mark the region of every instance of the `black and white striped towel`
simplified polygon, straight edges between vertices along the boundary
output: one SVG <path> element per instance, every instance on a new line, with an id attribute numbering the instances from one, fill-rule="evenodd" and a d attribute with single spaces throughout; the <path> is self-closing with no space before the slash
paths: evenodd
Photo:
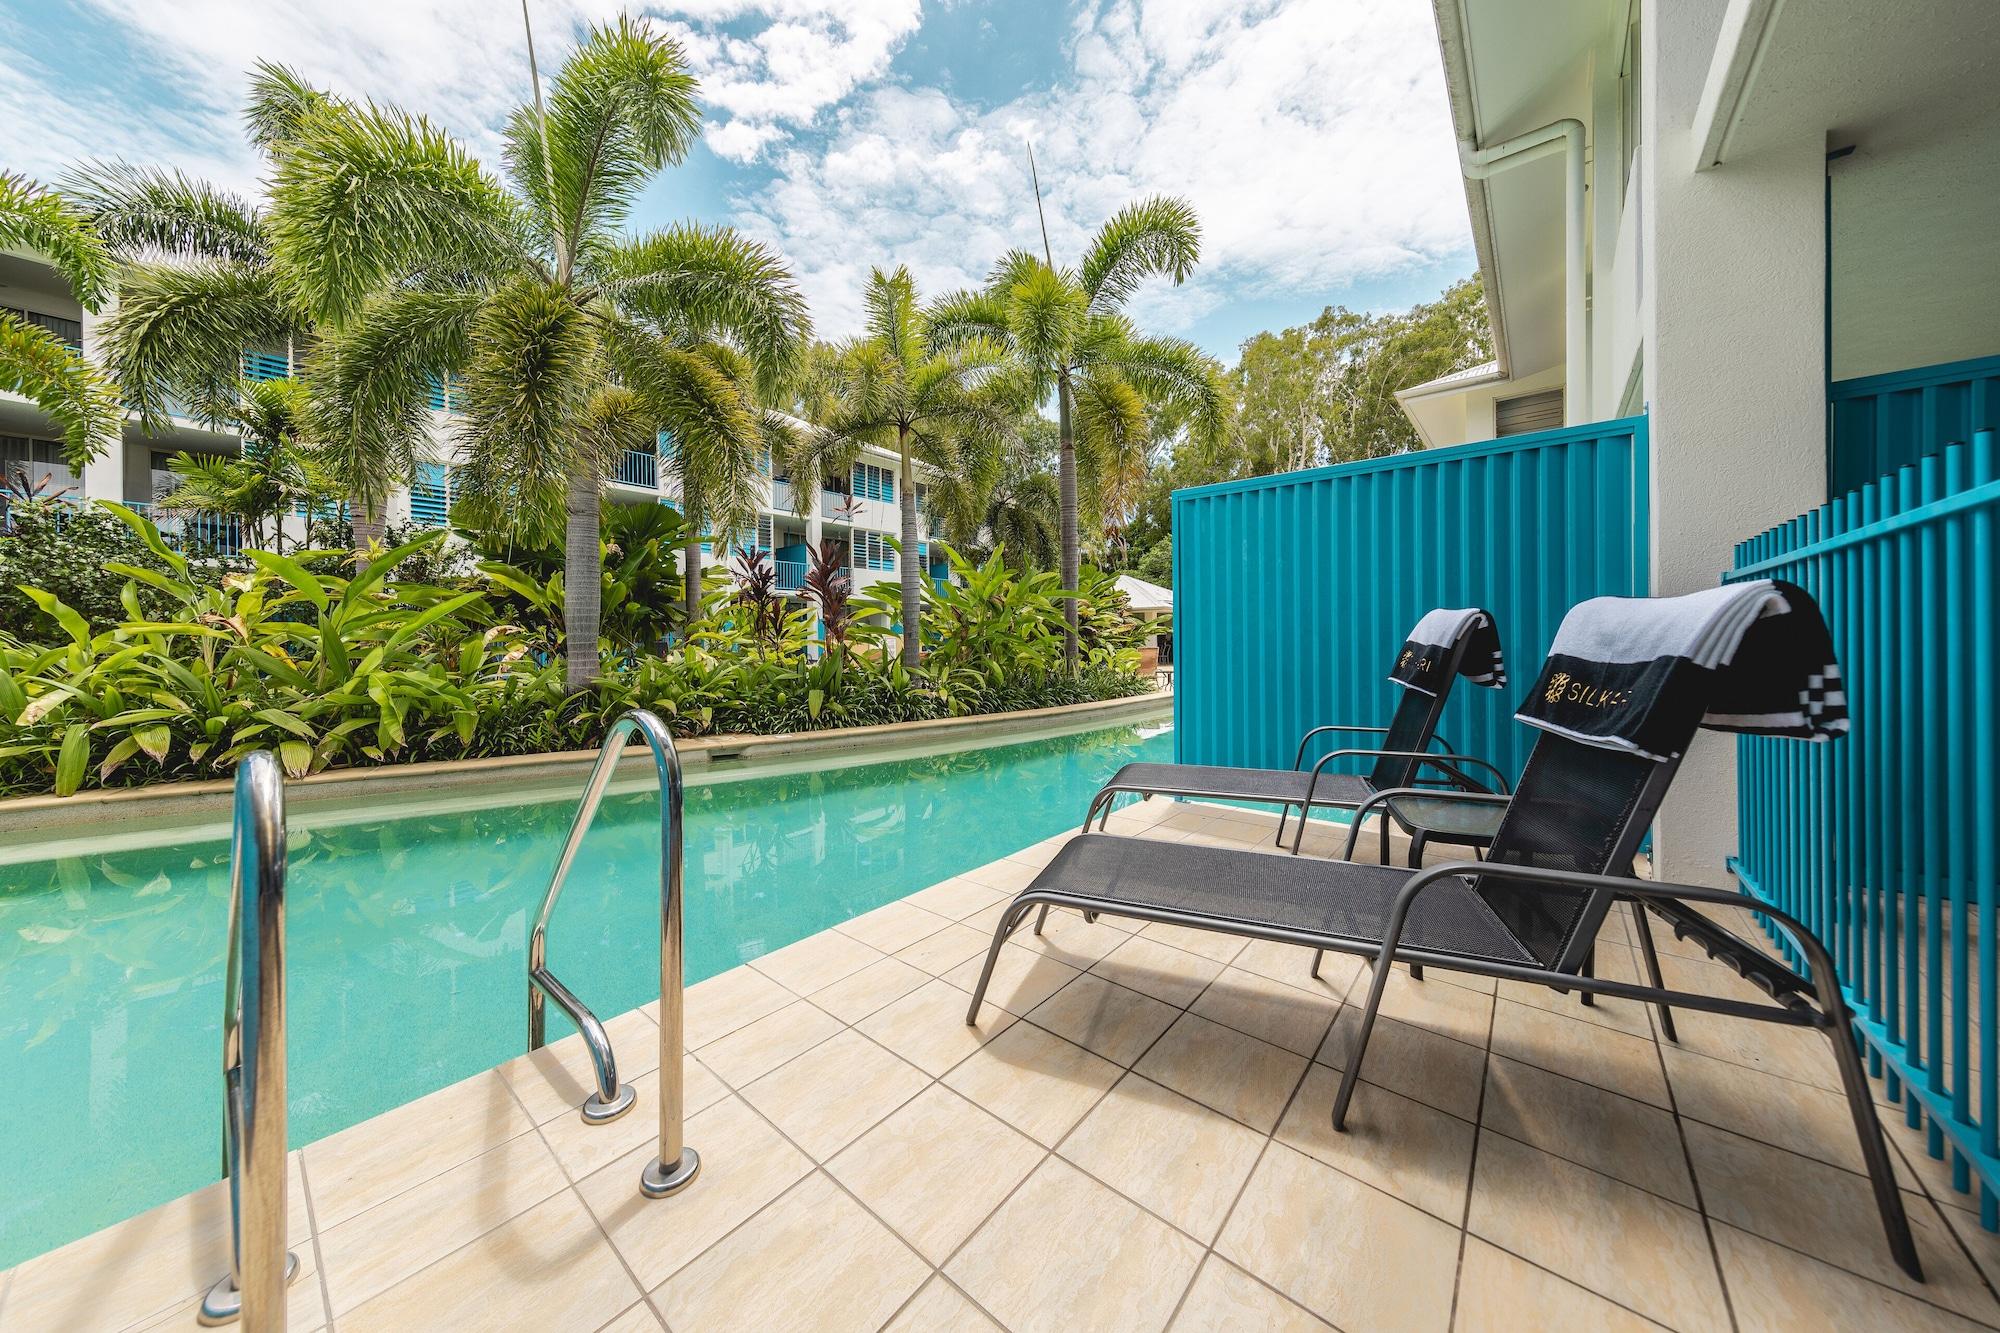
<path id="1" fill-rule="evenodd" d="M 1844 691 L 1828 628 L 1812 597 L 1790 583 L 1756 580 L 1671 598 L 1598 598 L 1579 604 L 1565 616 L 1540 677 L 1516 717 L 1526 724 L 1602 747 L 1626 750 L 1663 760 L 1682 754 L 1697 725 L 1717 730 L 1824 740 L 1845 732 L 1849 725 Z"/>
<path id="2" fill-rule="evenodd" d="M 1495 621 L 1491 614 L 1480 608 L 1436 609 L 1427 612 L 1411 631 L 1388 678 L 1394 683 L 1436 697 L 1446 685 L 1446 669 L 1454 648 L 1463 637 L 1466 645 L 1459 659 L 1458 672 L 1474 684 L 1497 689 L 1507 684 L 1502 649 Z"/>

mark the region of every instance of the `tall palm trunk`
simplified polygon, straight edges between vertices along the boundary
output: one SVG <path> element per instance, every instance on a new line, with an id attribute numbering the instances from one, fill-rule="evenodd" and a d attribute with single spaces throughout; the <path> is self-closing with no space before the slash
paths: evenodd
<path id="1" fill-rule="evenodd" d="M 1061 576 L 1063 588 L 1072 594 L 1063 598 L 1064 620 L 1064 659 L 1066 667 L 1075 668 L 1078 657 L 1078 603 L 1073 594 L 1080 581 L 1080 551 L 1077 465 L 1072 415 L 1072 398 L 1069 376 L 1065 370 L 1058 378 L 1060 452 L 1059 457 Z"/>
<path id="2" fill-rule="evenodd" d="M 567 689 L 573 692 L 589 687 L 599 672 L 598 644 L 602 607 L 602 559 L 600 545 L 600 483 L 594 469 L 585 467 L 572 474 L 567 488 L 564 558 L 565 677 Z"/>
<path id="3" fill-rule="evenodd" d="M 355 565 L 357 569 L 364 567 L 372 557 L 373 550 L 383 545 L 386 523 L 381 514 L 358 495 L 347 500 Z"/>
<path id="4" fill-rule="evenodd" d="M 919 582 L 921 563 L 918 552 L 917 517 L 912 461 L 908 446 L 906 427 L 898 426 L 898 444 L 900 456 L 899 502 L 901 551 L 899 557 L 903 633 L 901 655 L 904 665 L 913 668 L 919 664 L 921 601 Z"/>
<path id="5" fill-rule="evenodd" d="M 701 550 L 697 532 L 696 537 L 688 542 L 682 553 L 684 615 L 683 636 L 685 640 L 686 630 L 699 617 L 701 610 Z"/>

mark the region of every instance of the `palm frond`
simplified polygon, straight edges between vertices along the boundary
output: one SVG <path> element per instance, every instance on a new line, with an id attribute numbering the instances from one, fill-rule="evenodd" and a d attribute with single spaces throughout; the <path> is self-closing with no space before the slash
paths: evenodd
<path id="1" fill-rule="evenodd" d="M 271 269 L 231 261 L 204 260 L 181 265 L 134 264 L 123 270 L 117 311 L 103 324 L 109 362 L 130 406 L 138 410 L 147 429 L 161 429 L 176 411 L 214 422 L 235 403 L 245 347 L 281 346 L 308 333 L 309 325 Z"/>
<path id="2" fill-rule="evenodd" d="M 289 274 L 315 318 L 333 325 L 355 317 L 369 297 L 412 273 L 438 269 L 497 274 L 522 268 L 514 203 L 461 146 L 427 120 L 389 108 L 352 109 L 331 105 L 308 110 L 294 135 L 278 144 L 269 219 L 274 258 Z"/>
<path id="3" fill-rule="evenodd" d="M 919 318 L 914 279 L 907 267 L 899 266 L 887 274 L 879 268 L 872 269 L 863 294 L 864 322 L 868 338 L 876 343 L 892 358 L 906 362 L 919 355 Z"/>
<path id="4" fill-rule="evenodd" d="M 1005 340 L 1009 335 L 1005 298 L 997 291 L 961 290 L 938 298 L 924 309 L 924 324 L 927 345 L 934 351 L 941 351 L 974 338 Z"/>
<path id="5" fill-rule="evenodd" d="M 114 260 L 85 213 L 59 194 L 15 173 L 0 171 L 0 249 L 23 249 L 44 254 L 68 284 L 76 300 L 87 309 L 96 310 L 108 293 L 114 269 Z"/>
<path id="6" fill-rule="evenodd" d="M 72 351 L 46 330 L 0 310 L 0 392 L 22 394 L 52 418 L 63 435 L 65 459 L 71 468 L 80 472 L 85 463 L 100 455 L 121 429 L 124 414 L 113 386 L 93 363 Z"/>
<path id="7" fill-rule="evenodd" d="M 1212 437 L 1223 429 L 1228 398 L 1221 367 L 1209 355 L 1188 341 L 1169 337 L 1127 337 L 1103 349 L 1096 363 L 1126 380 L 1147 400 L 1171 404 L 1186 415 L 1197 436 Z"/>
<path id="8" fill-rule="evenodd" d="M 739 385 L 702 352 L 683 348 L 629 321 L 614 325 L 607 343 L 611 361 L 621 381 L 631 387 L 659 425 L 671 433 L 675 445 L 670 465 L 679 476 L 689 519 L 721 531 L 737 530 L 754 519 L 764 492 L 762 462 L 765 439 L 759 417 Z"/>
<path id="9" fill-rule="evenodd" d="M 281 144 L 296 137 L 310 114 L 346 104 L 312 85 L 300 74 L 288 66 L 260 60 L 253 70 L 250 81 L 250 95 L 243 114 L 247 133 L 253 145 L 267 156 L 272 156 Z"/>
<path id="10" fill-rule="evenodd" d="M 664 165 L 681 161 L 699 134 L 700 114 L 694 97 L 696 84 L 678 44 L 643 21 L 621 16 L 614 24 L 593 27 L 553 78 L 547 108 L 545 163 L 543 130 L 532 107 L 520 107 L 508 122 L 506 160 L 514 186 L 534 204 L 532 225 L 553 254 L 574 260 L 591 240 L 619 227 L 644 186 Z"/>
<path id="11" fill-rule="evenodd" d="M 131 261 L 168 257 L 216 259 L 254 266 L 269 262 L 269 244 L 257 209 L 244 198 L 176 170 L 137 166 L 118 160 L 81 164 L 64 177 L 62 189 L 91 220 L 114 256 Z"/>
<path id="12" fill-rule="evenodd" d="M 1081 277 L 1092 311 L 1117 310 L 1146 279 L 1162 275 L 1177 284 L 1185 280 L 1199 259 L 1200 221 L 1191 204 L 1182 198 L 1158 195 L 1130 204 L 1104 223 L 1085 254 Z"/>
<path id="13" fill-rule="evenodd" d="M 1067 366 L 1073 362 L 1072 350 L 1084 330 L 1088 315 L 1089 298 L 1081 286 L 1043 264 L 1025 270 L 1006 292 L 1005 304 L 1009 337 L 1014 348 L 1025 361 L 1038 366 Z"/>
<path id="14" fill-rule="evenodd" d="M 759 390 L 769 397 L 798 369 L 810 335 L 810 318 L 805 301 L 780 257 L 766 245 L 744 238 L 729 228 L 683 224 L 605 249 L 596 258 L 597 280 L 618 308 L 649 325 L 657 333 L 683 345 L 719 338 L 731 339 L 754 362 Z"/>

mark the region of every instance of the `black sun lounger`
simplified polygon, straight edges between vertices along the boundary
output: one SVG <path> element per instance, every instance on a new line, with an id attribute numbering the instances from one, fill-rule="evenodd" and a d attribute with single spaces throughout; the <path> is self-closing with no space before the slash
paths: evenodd
<path id="1" fill-rule="evenodd" d="M 1598 599 L 1570 611 L 1538 682 L 1517 717 L 1542 731 L 1484 862 L 1458 862 L 1418 871 L 1085 832 L 1073 838 L 1002 913 L 967 1015 L 975 1022 L 1002 945 L 1033 909 L 1060 906 L 1364 956 L 1375 969 L 1352 1055 L 1342 1076 L 1331 1119 L 1342 1130 L 1392 964 L 1434 967 L 1655 1004 L 1672 1039 L 1671 1007 L 1822 1030 L 1830 1042 L 1892 1254 L 1903 1269 L 1921 1279 L 1920 1266 L 1832 958 L 1802 922 L 1764 903 L 1753 906 L 1789 934 L 1810 969 L 1803 977 L 1697 910 L 1703 904 L 1745 905 L 1740 895 L 1715 889 L 1638 880 L 1630 870 L 1696 727 L 1824 740 L 1846 731 L 1845 702 L 1825 625 L 1811 599 L 1793 586 L 1763 581 L 1672 599 Z M 1647 920 L 1650 913 L 1760 988 L 1771 1003 L 1674 990 L 1664 984 Z M 1633 904 L 1647 985 L 1596 978 L 1588 966 L 1599 927 L 1620 899 Z"/>
<path id="2" fill-rule="evenodd" d="M 1506 677 L 1496 622 L 1485 610 L 1439 608 L 1421 618 L 1399 652 L 1389 680 L 1401 688 L 1401 697 L 1387 727 L 1335 724 L 1314 727 L 1301 738 L 1290 770 L 1169 763 L 1130 763 L 1121 768 L 1094 797 L 1083 827 L 1108 819 L 1113 802 L 1120 794 L 1157 795 L 1280 805 L 1281 819 L 1275 841 L 1282 846 L 1287 818 L 1295 808 L 1301 815 L 1292 850 L 1299 851 L 1307 812 L 1314 807 L 1354 809 L 1380 791 L 1433 783 L 1471 792 L 1507 791 L 1506 777 L 1489 762 L 1470 756 L 1431 750 L 1452 684 L 1460 674 L 1489 689 L 1504 686 Z M 1380 737 L 1379 747 L 1339 747 L 1323 755 L 1309 771 L 1303 763 L 1314 739 L 1334 733 Z M 1375 759 L 1367 775 L 1325 771 L 1335 760 Z M 1467 769 L 1491 776 L 1491 786 Z"/>

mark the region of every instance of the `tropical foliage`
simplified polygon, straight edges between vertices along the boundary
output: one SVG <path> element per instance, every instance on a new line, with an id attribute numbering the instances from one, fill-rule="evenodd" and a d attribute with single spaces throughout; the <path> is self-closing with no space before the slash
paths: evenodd
<path id="1" fill-rule="evenodd" d="M 117 436 L 124 417 L 115 388 L 93 363 L 76 355 L 50 331 L 11 310 L 0 309 L 0 392 L 22 394 L 50 417 L 62 433 L 65 456 L 72 469 L 79 471 Z M 0 250 L 23 249 L 45 255 L 83 307 L 94 312 L 108 293 L 114 261 L 85 214 L 63 197 L 20 176 L 0 170 Z"/>

